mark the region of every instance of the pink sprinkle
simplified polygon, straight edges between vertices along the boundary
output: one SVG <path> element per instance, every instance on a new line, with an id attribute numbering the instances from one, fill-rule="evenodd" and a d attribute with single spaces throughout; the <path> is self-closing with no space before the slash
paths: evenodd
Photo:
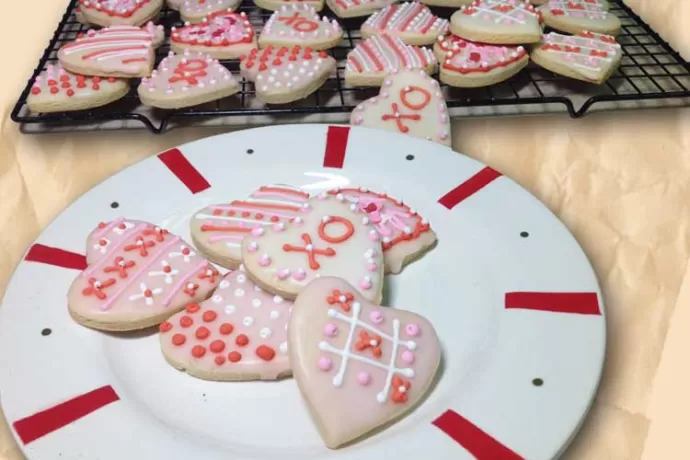
<path id="1" fill-rule="evenodd" d="M 371 375 L 366 372 L 362 372 L 364 371 L 358 373 L 357 378 L 358 383 L 365 386 L 369 384 L 371 380 Z"/>
<path id="2" fill-rule="evenodd" d="M 259 226 L 259 227 L 254 228 L 251 233 L 252 233 L 253 236 L 263 236 L 263 235 L 265 232 L 263 228 Z"/>
<path id="3" fill-rule="evenodd" d="M 367 264 L 366 269 L 371 272 L 373 272 L 377 270 L 378 268 L 377 264 L 373 263 L 369 264 Z"/>
<path id="4" fill-rule="evenodd" d="M 518 12 L 517 17 L 520 20 L 524 20 L 526 16 L 525 15 L 524 13 L 519 13 Z"/>
<path id="5" fill-rule="evenodd" d="M 280 280 L 284 280 L 290 276 L 290 270 L 286 268 L 285 269 L 281 269 L 277 270 L 276 274 L 277 276 Z"/>
<path id="6" fill-rule="evenodd" d="M 259 247 L 257 242 L 253 241 L 249 243 L 248 248 L 247 247 L 248 252 L 252 253 L 257 251 Z"/>
<path id="7" fill-rule="evenodd" d="M 363 118 L 361 116 L 357 116 L 354 120 L 354 124 L 357 125 L 361 124 L 363 122 Z"/>
<path id="8" fill-rule="evenodd" d="M 444 131 L 440 135 L 440 139 L 443 140 L 447 139 L 448 137 L 448 133 Z"/>
<path id="9" fill-rule="evenodd" d="M 370 230 L 369 234 L 368 235 L 370 240 L 375 241 L 379 241 L 379 234 L 375 231 L 377 230 Z"/>
<path id="10" fill-rule="evenodd" d="M 273 228 L 276 232 L 281 232 L 285 230 L 285 224 L 281 222 L 274 225 Z"/>
<path id="11" fill-rule="evenodd" d="M 321 357 L 318 362 L 318 366 L 321 371 L 327 372 L 331 370 L 332 366 L 332 361 L 330 358 L 326 357 Z"/>
<path id="12" fill-rule="evenodd" d="M 337 335 L 338 331 L 337 326 L 331 323 L 327 323 L 324 327 L 324 333 L 326 336 L 333 337 Z"/>
<path id="13" fill-rule="evenodd" d="M 302 280 L 306 279 L 306 271 L 300 268 L 294 272 L 293 271 L 292 276 L 295 280 L 299 281 L 304 281 Z"/>
<path id="14" fill-rule="evenodd" d="M 367 290 L 371 289 L 372 285 L 371 279 L 367 276 L 365 276 L 360 282 L 360 287 L 365 290 Z"/>
<path id="15" fill-rule="evenodd" d="M 383 316 L 381 312 L 377 310 L 371 312 L 369 318 L 372 323 L 376 324 L 380 324 L 383 320 Z"/>
<path id="16" fill-rule="evenodd" d="M 266 254 L 265 254 L 261 256 L 258 261 L 258 264 L 263 267 L 269 266 L 271 263 L 271 258 Z"/>
<path id="17" fill-rule="evenodd" d="M 405 325 L 405 331 L 408 336 L 415 337 L 419 335 L 420 331 L 419 325 L 412 323 Z"/>
<path id="18" fill-rule="evenodd" d="M 414 353 L 410 350 L 406 350 L 402 353 L 401 357 L 403 361 L 409 364 L 410 364 L 414 363 L 415 359 Z"/>

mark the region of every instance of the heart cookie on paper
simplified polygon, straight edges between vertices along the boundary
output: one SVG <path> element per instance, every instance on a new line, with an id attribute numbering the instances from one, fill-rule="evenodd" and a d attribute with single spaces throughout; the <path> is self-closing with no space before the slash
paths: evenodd
<path id="1" fill-rule="evenodd" d="M 160 325 L 160 341 L 162 351 L 167 361 L 174 367 L 201 379 L 224 381 L 255 380 L 274 380 L 292 375 L 288 354 L 287 331 L 292 302 L 286 300 L 262 290 L 249 279 L 241 266 L 239 270 L 230 273 L 225 276 L 211 298 L 201 303 L 191 303 L 183 310 Z"/>
<path id="2" fill-rule="evenodd" d="M 532 5 L 524 0 L 475 0 L 471 5 L 462 7 L 451 16 L 450 31 L 454 34 L 471 41 L 483 43 L 504 45 L 513 44 L 526 44 L 538 42 L 542 33 L 541 24 L 542 20 L 541 13 Z"/>
<path id="3" fill-rule="evenodd" d="M 237 13 L 222 11 L 208 15 L 202 23 L 186 25 L 180 28 L 172 28 L 170 43 L 171 49 L 178 53 L 182 53 L 186 50 L 193 52 L 202 52 L 218 59 L 236 59 L 250 52 L 250 50 L 256 48 L 256 38 L 255 33 L 244 12 Z"/>
<path id="4" fill-rule="evenodd" d="M 73 282 L 67 295 L 69 311 L 74 320 L 85 326 L 106 331 L 127 331 L 143 329 L 160 323 L 183 308 L 188 302 L 198 302 L 207 298 L 219 284 L 220 273 L 206 260 L 201 257 L 179 237 L 149 223 L 120 218 L 108 223 L 102 223 L 88 235 L 86 257 L 88 266 Z"/>
<path id="5" fill-rule="evenodd" d="M 341 18 L 347 18 L 367 16 L 378 10 L 397 2 L 399 0 L 326 0 L 326 3 L 334 14 Z"/>
<path id="6" fill-rule="evenodd" d="M 353 50 L 348 53 L 345 71 L 345 82 L 352 86 L 380 86 L 386 79 L 387 75 L 396 70 L 419 68 L 430 74 L 436 70 L 437 60 L 429 48 L 407 45 L 398 37 L 381 34 L 369 38 L 360 42 Z"/>
<path id="7" fill-rule="evenodd" d="M 262 29 L 258 42 L 261 49 L 270 46 L 287 46 L 298 45 L 311 48 L 315 50 L 321 50 L 334 47 L 339 43 L 343 35 L 343 31 L 336 20 L 329 20 L 325 16 L 320 19 L 314 6 L 306 4 L 283 5 L 279 10 L 272 14 Z"/>
<path id="8" fill-rule="evenodd" d="M 255 190 L 245 199 L 237 200 L 227 203 L 210 205 L 197 212 L 190 221 L 190 234 L 195 247 L 211 261 L 227 268 L 237 268 L 242 262 L 241 241 L 255 229 L 292 221 L 297 218 L 302 219 L 303 215 L 309 208 L 308 202 L 309 194 L 287 185 L 267 185 Z"/>
<path id="9" fill-rule="evenodd" d="M 574 36 L 560 34 L 553 32 L 544 35 L 541 44 L 531 51 L 531 59 L 538 65 L 555 73 L 572 78 L 597 84 L 603 84 L 619 67 L 622 57 L 621 47 L 612 36 L 584 32 Z"/>
<path id="10" fill-rule="evenodd" d="M 88 23 L 105 27 L 116 25 L 128 25 L 139 26 L 155 18 L 159 13 L 163 5 L 163 0 L 79 0 L 79 5 L 81 14 Z"/>
<path id="11" fill-rule="evenodd" d="M 123 25 L 114 26 L 98 30 L 90 30 L 86 33 L 77 36 L 76 40 L 61 47 L 57 56 L 62 66 L 67 70 L 74 73 L 97 76 L 108 76 L 128 78 L 148 76 L 151 72 L 154 64 L 154 48 L 160 45 L 164 38 L 164 31 L 162 26 L 156 26 L 152 23 L 148 23 L 145 27 L 138 27 Z"/>
<path id="12" fill-rule="evenodd" d="M 195 23 L 203 21 L 205 17 L 214 13 L 224 11 L 230 12 L 235 11 L 241 2 L 241 0 L 184 0 L 180 5 L 179 10 L 181 19 L 186 22 Z"/>
<path id="13" fill-rule="evenodd" d="M 559 31 L 574 34 L 582 32 L 592 32 L 610 35 L 618 35 L 621 30 L 621 20 L 614 14 L 609 12 L 609 3 L 603 0 L 550 0 L 539 8 L 544 20 L 545 25 Z"/>
<path id="14" fill-rule="evenodd" d="M 329 194 L 323 193 L 309 200 L 310 211 L 301 218 L 288 223 L 282 223 L 253 230 L 242 242 L 242 257 L 247 272 L 253 280 L 263 288 L 289 299 L 293 299 L 314 279 L 327 276 L 337 276 L 357 286 L 363 297 L 375 303 L 380 303 L 382 295 L 384 266 L 380 237 L 366 213 L 358 209 L 356 204 L 347 202 Z"/>
<path id="15" fill-rule="evenodd" d="M 89 77 L 68 72 L 59 65 L 55 66 L 48 64 L 45 71 L 36 77 L 27 100 L 27 105 L 32 112 L 41 113 L 61 112 L 81 110 L 102 106 L 122 98 L 129 92 L 129 85 L 126 80 L 112 77 L 105 78 L 97 77 Z"/>
<path id="16" fill-rule="evenodd" d="M 449 147 L 451 143 L 450 132 L 450 122 L 447 107 L 437 81 L 428 76 L 423 70 L 418 69 L 393 71 L 383 83 L 379 95 L 364 101 L 355 108 L 351 115 L 351 124 L 382 129 L 406 134 L 438 142 Z M 397 272 L 403 267 L 396 264 Z"/>
<path id="17" fill-rule="evenodd" d="M 299 5 L 307 5 L 313 7 L 317 12 L 322 10 L 324 5 L 324 0 L 254 0 L 254 3 L 261 8 L 267 10 L 272 11 L 276 11 L 280 9 L 284 6 Z"/>
<path id="18" fill-rule="evenodd" d="M 141 102 L 148 106 L 169 109 L 188 107 L 223 98 L 238 93 L 240 85 L 226 68 L 215 59 L 206 54 L 186 52 L 182 55 L 177 55 L 171 51 L 167 57 L 163 59 L 156 70 L 154 70 L 150 78 L 143 78 L 138 88 L 138 92 Z"/>
<path id="19" fill-rule="evenodd" d="M 404 43 L 411 45 L 432 45 L 438 36 L 447 34 L 449 21 L 434 15 L 429 8 L 418 1 L 398 4 L 392 4 L 372 14 L 364 23 L 361 28 L 361 37 L 366 38 L 383 33 L 401 38 Z"/>
<path id="20" fill-rule="evenodd" d="M 325 443 L 330 448 L 336 448 L 401 417 L 412 409 L 429 391 L 439 366 L 441 354 L 440 342 L 434 329 L 428 320 L 412 312 L 390 308 L 382 308 L 367 301 L 350 285 L 342 279 L 324 277 L 313 282 L 299 295 L 294 304 L 288 330 L 289 352 L 294 376 Z"/>
<path id="21" fill-rule="evenodd" d="M 320 88 L 325 82 L 336 70 L 336 61 L 323 50 L 319 51 L 297 45 L 290 47 L 275 47 L 270 45 L 266 48 L 261 50 L 254 49 L 248 56 L 243 57 L 240 67 L 240 72 L 242 76 L 255 83 L 257 99 L 265 103 L 278 104 L 288 103 L 305 98 Z"/>

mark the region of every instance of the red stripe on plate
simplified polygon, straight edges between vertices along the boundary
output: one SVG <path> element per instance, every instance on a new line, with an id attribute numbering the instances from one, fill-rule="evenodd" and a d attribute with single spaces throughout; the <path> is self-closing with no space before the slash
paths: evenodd
<path id="1" fill-rule="evenodd" d="M 13 423 L 14 428 L 22 442 L 26 445 L 75 421 L 111 403 L 120 400 L 112 387 L 108 385 L 76 397 L 53 407 L 24 418 Z"/>
<path id="2" fill-rule="evenodd" d="M 454 208 L 458 204 L 477 192 L 497 178 L 502 174 L 489 167 L 486 167 L 449 192 L 438 200 L 440 204 L 450 210 Z"/>
<path id="3" fill-rule="evenodd" d="M 31 247 L 25 257 L 25 261 L 37 262 L 70 269 L 83 270 L 87 267 L 86 256 L 58 248 L 43 245 L 37 243 Z"/>
<path id="4" fill-rule="evenodd" d="M 179 149 L 175 148 L 157 155 L 159 158 L 184 185 L 194 194 L 198 193 L 210 188 L 210 184 L 188 160 Z"/>
<path id="5" fill-rule="evenodd" d="M 509 292 L 505 294 L 505 308 L 524 309 L 553 312 L 592 315 L 601 315 L 597 294 L 590 292 L 557 293 L 547 292 Z"/>
<path id="6" fill-rule="evenodd" d="M 327 133 L 327 136 L 323 166 L 333 168 L 342 168 L 344 163 L 350 129 L 350 127 L 344 126 L 329 126 Z"/>
<path id="7" fill-rule="evenodd" d="M 448 410 L 435 420 L 431 422 L 464 448 L 478 460 L 524 460 L 522 457 L 496 440 L 471 422 L 452 410 Z"/>

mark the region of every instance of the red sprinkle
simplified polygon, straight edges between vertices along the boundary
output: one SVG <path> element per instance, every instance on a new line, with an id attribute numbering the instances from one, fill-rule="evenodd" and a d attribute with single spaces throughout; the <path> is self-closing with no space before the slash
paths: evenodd
<path id="1" fill-rule="evenodd" d="M 59 88 L 58 88 L 55 86 L 51 87 L 51 90 L 50 90 L 52 94 L 57 94 L 59 92 Z"/>
<path id="2" fill-rule="evenodd" d="M 228 335 L 232 333 L 234 329 L 234 326 L 233 328 L 232 324 L 227 323 L 224 323 L 220 326 L 219 330 L 222 335 Z"/>
<path id="3" fill-rule="evenodd" d="M 176 334 L 172 337 L 172 341 L 173 345 L 179 346 L 183 345 L 186 341 L 186 337 L 182 334 Z"/>
<path id="4" fill-rule="evenodd" d="M 189 313 L 194 313 L 200 310 L 200 308 L 199 304 L 195 303 L 191 303 L 186 307 L 186 311 Z"/>
<path id="5" fill-rule="evenodd" d="M 188 316 L 182 316 L 179 322 L 180 326 L 185 327 L 185 328 L 190 327 L 193 323 L 193 319 Z"/>
<path id="6" fill-rule="evenodd" d="M 262 360 L 267 361 L 271 361 L 275 356 L 275 350 L 272 348 L 264 345 L 260 345 L 256 350 L 256 353 Z"/>
<path id="7" fill-rule="evenodd" d="M 223 355 L 219 355 L 214 358 L 215 363 L 220 366 L 221 365 L 222 365 L 225 363 L 226 359 Z"/>
<path id="8" fill-rule="evenodd" d="M 238 346 L 245 346 L 249 343 L 249 339 L 246 334 L 242 334 L 238 335 L 235 341 Z"/>
<path id="9" fill-rule="evenodd" d="M 225 342 L 224 342 L 220 340 L 215 340 L 211 342 L 209 347 L 211 351 L 215 353 L 219 353 L 223 351 L 225 348 Z"/>
<path id="10" fill-rule="evenodd" d="M 203 357 L 205 355 L 206 351 L 205 347 L 204 347 L 200 345 L 197 345 L 193 347 L 191 352 L 194 357 L 199 358 Z"/>
<path id="11" fill-rule="evenodd" d="M 239 361 L 242 359 L 242 355 L 238 352 L 236 351 L 232 351 L 234 352 L 229 353 L 228 358 L 229 361 L 234 363 Z"/>
<path id="12" fill-rule="evenodd" d="M 212 310 L 208 310 L 203 313 L 202 318 L 205 322 L 210 322 L 214 321 L 217 317 L 217 313 Z"/>
<path id="13" fill-rule="evenodd" d="M 37 95 L 41 93 L 41 89 L 38 87 L 33 87 L 31 91 L 32 94 Z"/>
<path id="14" fill-rule="evenodd" d="M 164 322 L 159 325 L 159 330 L 161 333 L 165 333 L 171 330 L 173 326 L 172 325 L 172 324 L 167 321 Z"/>
<path id="15" fill-rule="evenodd" d="M 75 95 L 74 90 L 70 89 L 68 89 L 66 93 L 68 97 L 71 97 Z"/>
<path id="16" fill-rule="evenodd" d="M 204 326 L 202 326 L 197 329 L 195 334 L 197 338 L 202 340 L 207 338 L 211 334 L 210 333 L 209 329 Z"/>

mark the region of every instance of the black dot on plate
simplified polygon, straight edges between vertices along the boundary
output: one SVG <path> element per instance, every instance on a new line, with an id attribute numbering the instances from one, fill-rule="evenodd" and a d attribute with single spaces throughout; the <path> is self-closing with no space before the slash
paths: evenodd
<path id="1" fill-rule="evenodd" d="M 539 387 L 543 385 L 544 383 L 544 381 L 540 378 L 536 378 L 532 380 L 532 384 L 535 386 Z"/>
<path id="2" fill-rule="evenodd" d="M 254 152 L 254 150 L 252 149 L 247 149 L 246 152 L 248 154 L 253 154 Z"/>
<path id="3" fill-rule="evenodd" d="M 49 328 L 44 328 L 43 330 L 42 328 L 41 335 L 43 336 L 47 336 L 51 334 L 52 332 L 53 331 Z"/>
<path id="4" fill-rule="evenodd" d="M 525 231 L 521 231 L 523 232 L 520 232 L 520 236 L 523 238 L 525 238 L 529 237 L 529 233 Z"/>
<path id="5" fill-rule="evenodd" d="M 412 154 L 406 156 L 406 160 L 410 161 L 415 159 L 414 155 L 410 155 Z"/>
<path id="6" fill-rule="evenodd" d="M 119 203 L 115 201 L 113 201 L 110 205 L 111 208 L 113 209 L 117 209 L 119 207 Z"/>

